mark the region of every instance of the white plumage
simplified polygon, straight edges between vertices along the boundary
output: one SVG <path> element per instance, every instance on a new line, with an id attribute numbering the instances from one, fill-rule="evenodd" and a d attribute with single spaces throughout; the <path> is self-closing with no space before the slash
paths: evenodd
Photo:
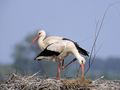
<path id="1" fill-rule="evenodd" d="M 69 55 L 69 54 L 73 54 L 77 59 L 80 64 L 81 64 L 82 72 L 82 77 L 84 77 L 84 71 L 85 57 L 84 59 L 83 55 L 88 56 L 88 52 L 85 50 L 79 47 L 77 43 L 73 41 L 72 40 L 57 36 L 52 36 L 46 37 L 46 35 L 45 31 L 41 30 L 43 31 L 39 31 L 37 36 L 36 37 L 33 41 L 33 43 L 37 40 L 38 40 L 38 44 L 43 50 L 35 59 L 37 60 L 46 59 L 58 62 L 58 68 L 57 79 L 61 78 L 60 77 L 60 67 L 61 61 L 63 61 L 65 57 Z"/>
<path id="2" fill-rule="evenodd" d="M 56 36 L 52 36 L 46 37 L 46 34 L 44 30 L 42 30 L 38 32 L 37 36 L 33 39 L 33 43 L 37 40 L 38 40 L 38 44 L 41 49 L 44 49 L 49 45 L 60 40 L 62 40 L 62 37 Z"/>

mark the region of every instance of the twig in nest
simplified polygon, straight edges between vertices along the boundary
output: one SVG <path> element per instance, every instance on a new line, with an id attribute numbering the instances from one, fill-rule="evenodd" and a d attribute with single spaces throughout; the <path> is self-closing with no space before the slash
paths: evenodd
<path id="1" fill-rule="evenodd" d="M 104 76 L 101 76 L 101 77 L 91 82 L 93 83 L 97 82 L 99 80 L 104 78 Z"/>
<path id="2" fill-rule="evenodd" d="M 40 71 L 37 72 L 31 76 L 30 76 L 26 79 L 30 79 L 37 75 L 39 72 Z"/>
<path id="3" fill-rule="evenodd" d="M 14 78 L 19 78 L 19 76 L 14 73 L 11 73 L 13 74 L 9 77 L 8 81 L 12 80 Z"/>

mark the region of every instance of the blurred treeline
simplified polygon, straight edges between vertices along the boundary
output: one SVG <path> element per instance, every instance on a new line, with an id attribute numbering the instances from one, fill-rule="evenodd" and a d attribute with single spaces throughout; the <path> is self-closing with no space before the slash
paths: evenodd
<path id="1" fill-rule="evenodd" d="M 0 65 L 0 78 L 1 80 L 5 78 L 7 74 L 8 75 L 13 72 L 15 73 L 25 75 L 30 75 L 39 71 L 39 73 L 41 76 L 48 77 L 55 77 L 57 68 L 57 63 L 53 62 L 44 61 L 34 61 L 34 57 L 35 58 L 37 54 L 39 54 L 41 50 L 40 49 L 37 44 L 33 45 L 31 43 L 32 40 L 34 35 L 28 35 L 24 40 L 19 43 L 15 45 L 12 56 L 14 60 L 14 63 L 9 65 Z M 107 79 L 120 79 L 120 58 L 116 58 L 110 57 L 111 58 L 104 59 L 104 60 L 100 58 L 96 58 L 93 65 L 92 66 L 87 76 L 90 78 L 94 79 L 99 77 L 103 75 Z M 74 77 L 78 76 L 79 66 L 78 62 L 75 62 L 69 66 L 64 70 L 62 72 L 62 76 L 63 78 Z M 65 59 L 65 64 L 67 63 L 75 57 L 72 56 Z M 87 60 L 86 69 L 88 66 L 88 62 Z"/>

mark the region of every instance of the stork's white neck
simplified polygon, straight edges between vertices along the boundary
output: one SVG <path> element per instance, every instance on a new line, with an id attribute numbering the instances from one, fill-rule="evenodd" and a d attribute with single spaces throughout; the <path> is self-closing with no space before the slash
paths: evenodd
<path id="1" fill-rule="evenodd" d="M 46 36 L 46 35 L 47 34 L 43 33 L 38 40 L 38 45 L 39 43 L 40 48 L 44 49 L 45 47 L 44 40 Z"/>

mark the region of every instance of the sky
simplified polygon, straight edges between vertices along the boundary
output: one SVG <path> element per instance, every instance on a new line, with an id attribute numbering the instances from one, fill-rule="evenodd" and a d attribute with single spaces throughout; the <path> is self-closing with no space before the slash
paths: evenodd
<path id="1" fill-rule="evenodd" d="M 14 46 L 18 43 L 22 41 L 28 35 L 35 32 L 37 33 L 38 28 L 39 29 L 43 29 L 50 35 L 54 35 L 63 36 L 71 39 L 77 42 L 82 47 L 89 51 L 90 51 L 94 40 L 95 34 L 96 30 L 97 32 L 96 25 L 99 20 L 99 26 L 101 22 L 101 20 L 106 9 L 110 4 L 115 3 L 112 7 L 109 8 L 105 16 L 105 17 L 98 40 L 97 39 L 96 50 L 100 50 L 99 51 L 97 56 L 102 58 L 113 57 L 120 57 L 120 47 L 119 49 L 120 43 L 119 39 L 120 37 L 120 4 L 119 0 L 0 0 L 0 64 L 5 64 L 10 63 L 14 60 L 11 56 L 14 50 Z"/>

